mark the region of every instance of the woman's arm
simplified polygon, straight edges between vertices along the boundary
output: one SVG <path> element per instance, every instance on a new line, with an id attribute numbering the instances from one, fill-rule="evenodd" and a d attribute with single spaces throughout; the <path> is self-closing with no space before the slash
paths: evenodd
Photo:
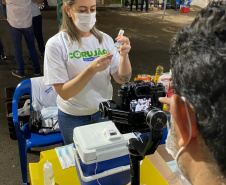
<path id="1" fill-rule="evenodd" d="M 108 54 L 101 56 L 96 59 L 81 73 L 78 76 L 71 80 L 63 84 L 54 84 L 54 87 L 56 91 L 60 96 L 62 99 L 67 100 L 72 97 L 76 95 L 82 91 L 82 90 L 88 83 L 93 77 L 96 73 L 105 70 L 110 64 L 110 62 L 112 58 L 112 56 L 109 52 Z"/>
<path id="2" fill-rule="evenodd" d="M 131 48 L 129 39 L 127 37 L 123 36 L 122 38 L 116 38 L 117 41 L 121 43 L 121 46 L 119 46 L 118 50 L 120 53 L 120 57 L 121 55 L 119 70 L 112 75 L 114 79 L 117 83 L 122 84 L 130 81 L 131 76 L 132 72 L 132 70 L 128 54 Z"/>

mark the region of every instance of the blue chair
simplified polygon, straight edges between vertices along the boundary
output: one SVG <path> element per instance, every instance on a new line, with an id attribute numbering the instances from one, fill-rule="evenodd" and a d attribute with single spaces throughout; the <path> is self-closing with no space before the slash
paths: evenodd
<path id="1" fill-rule="evenodd" d="M 24 124 L 22 129 L 20 126 L 20 124 L 18 120 L 18 103 L 21 97 L 25 94 L 29 93 L 30 95 L 30 110 L 32 110 L 32 95 L 31 80 L 29 79 L 25 79 L 27 80 L 22 81 L 17 87 L 14 93 L 13 100 L 13 121 L 17 137 L 19 150 L 19 154 L 21 167 L 22 177 L 23 184 L 27 184 L 27 151 L 34 147 L 40 147 L 47 146 L 59 143 L 63 144 L 63 140 L 60 132 L 45 134 L 32 133 L 29 131 L 29 127 L 28 123 Z"/>
<path id="2" fill-rule="evenodd" d="M 187 7 L 189 7 L 192 1 L 193 0 L 180 0 L 182 1 L 178 0 L 176 1 L 180 2 L 180 5 Z"/>
<path id="3" fill-rule="evenodd" d="M 175 9 L 176 10 L 180 8 L 180 4 L 181 5 L 185 2 L 182 0 L 176 0 Z"/>

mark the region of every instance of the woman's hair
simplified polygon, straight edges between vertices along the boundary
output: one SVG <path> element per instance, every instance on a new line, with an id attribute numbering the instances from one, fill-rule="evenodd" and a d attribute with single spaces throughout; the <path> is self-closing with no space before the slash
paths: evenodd
<path id="1" fill-rule="evenodd" d="M 60 29 L 60 31 L 62 31 L 66 32 L 69 36 L 71 43 L 75 42 L 73 41 L 78 41 L 80 46 L 82 45 L 82 42 L 81 37 L 76 28 L 75 29 L 75 25 L 71 17 L 70 18 L 64 8 L 65 3 L 66 4 L 70 7 L 72 7 L 76 2 L 76 0 L 63 0 L 64 3 L 63 4 L 61 8 L 62 10 L 62 23 Z M 99 30 L 94 26 L 93 27 L 90 31 L 99 41 L 99 43 L 102 43 L 103 38 Z"/>

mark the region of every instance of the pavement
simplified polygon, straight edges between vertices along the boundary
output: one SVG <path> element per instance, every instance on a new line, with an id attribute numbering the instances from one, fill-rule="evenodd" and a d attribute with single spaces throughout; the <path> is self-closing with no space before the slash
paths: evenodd
<path id="1" fill-rule="evenodd" d="M 119 30 L 124 28 L 125 34 L 130 40 L 132 48 L 129 55 L 133 70 L 132 79 L 139 74 L 150 74 L 154 75 L 157 65 L 161 63 L 163 66 L 165 72 L 169 71 L 170 67 L 168 51 L 172 37 L 182 26 L 191 22 L 200 9 L 200 7 L 192 6 L 189 13 L 181 13 L 180 10 L 167 9 L 165 13 L 164 20 L 162 20 L 163 10 L 155 8 L 147 13 L 133 10 L 132 12 L 127 8 L 98 8 L 97 17 L 97 27 L 102 31 L 108 34 L 113 38 L 116 38 Z M 18 185 L 22 184 L 20 165 L 17 141 L 10 138 L 9 135 L 8 124 L 6 119 L 5 98 L 5 87 L 16 87 L 22 80 L 12 75 L 10 71 L 17 68 L 14 56 L 14 52 L 12 44 L 7 21 L 3 20 L 0 20 L 0 34 L 5 50 L 5 55 L 7 56 L 7 60 L 0 60 L 0 143 L 0 185 Z M 55 6 L 45 11 L 42 11 L 43 21 L 43 34 L 45 42 L 51 37 L 58 32 L 58 26 L 56 18 L 56 11 Z M 34 72 L 32 68 L 31 63 L 28 59 L 29 54 L 24 39 L 23 42 L 23 51 L 26 73 L 26 78 L 32 78 Z M 33 162 L 38 162 L 40 151 L 51 149 L 59 145 L 45 147 L 32 149 L 30 153 L 28 153 L 28 163 Z M 121 87 L 113 82 L 114 92 L 113 99 L 118 102 L 117 90 Z M 0 7 L 0 19 L 2 16 L 2 10 Z M 40 60 L 41 67 L 43 67 L 43 60 Z"/>

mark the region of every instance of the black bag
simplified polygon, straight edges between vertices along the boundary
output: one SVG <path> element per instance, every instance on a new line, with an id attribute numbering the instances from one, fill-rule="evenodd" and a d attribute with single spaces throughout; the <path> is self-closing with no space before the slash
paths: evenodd
<path id="1" fill-rule="evenodd" d="M 52 125 L 49 127 L 43 127 L 42 124 L 43 119 L 41 113 L 41 111 L 36 111 L 32 110 L 30 114 L 29 121 L 29 128 L 30 132 L 34 132 L 38 133 L 41 128 L 47 129 L 51 129 L 55 130 L 52 128 L 56 127 L 54 126 L 59 122 L 57 121 L 56 120 L 54 124 L 53 118 L 51 118 L 52 122 Z"/>
<path id="2" fill-rule="evenodd" d="M 40 111 L 36 111 L 32 110 L 30 114 L 29 123 L 29 130 L 32 132 L 38 132 L 42 125 L 42 118 L 41 113 Z"/>

